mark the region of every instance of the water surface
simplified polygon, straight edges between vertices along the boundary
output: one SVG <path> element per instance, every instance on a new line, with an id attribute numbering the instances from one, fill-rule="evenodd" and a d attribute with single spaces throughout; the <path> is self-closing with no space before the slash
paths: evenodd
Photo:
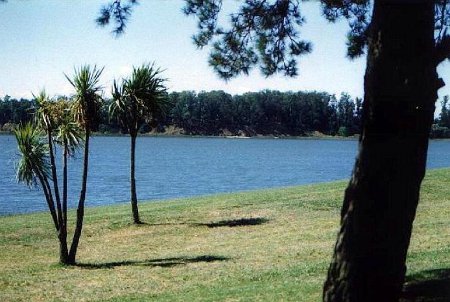
<path id="1" fill-rule="evenodd" d="M 285 186 L 322 182 L 349 178 L 357 150 L 357 140 L 276 139 L 183 138 L 176 137 L 139 137 L 137 141 L 136 157 L 137 159 L 136 172 L 138 200 L 162 199 Z M 93 206 L 129 201 L 129 137 L 121 137 L 92 137 L 90 149 L 90 164 L 86 205 Z M 38 188 L 30 189 L 15 180 L 14 165 L 18 158 L 17 146 L 13 136 L 4 135 L 0 137 L 0 215 L 47 210 L 42 192 Z M 428 168 L 450 167 L 450 140 L 431 141 L 429 151 Z M 75 207 L 80 186 L 82 158 L 81 153 L 69 162 L 70 185 L 69 206 Z"/>

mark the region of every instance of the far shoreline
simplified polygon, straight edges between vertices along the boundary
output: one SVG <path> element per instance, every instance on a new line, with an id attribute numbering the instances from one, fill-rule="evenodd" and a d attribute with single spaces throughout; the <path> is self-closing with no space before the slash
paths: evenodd
<path id="1" fill-rule="evenodd" d="M 308 135 L 294 135 L 282 134 L 278 135 L 274 134 L 258 134 L 250 136 L 234 135 L 214 135 L 192 134 L 180 134 L 178 133 L 174 134 L 161 132 L 155 133 L 156 132 L 139 133 L 137 137 L 163 137 L 186 138 L 215 138 L 238 139 L 300 139 L 315 140 L 313 139 L 322 140 L 358 140 L 359 135 L 345 136 L 347 137 L 335 135 L 335 136 L 323 134 L 316 131 L 314 134 Z M 93 132 L 91 136 L 98 137 L 126 137 L 129 135 L 118 132 L 119 133 L 97 132 Z M 7 131 L 0 131 L 0 135 L 14 135 L 13 132 Z"/>
<path id="2" fill-rule="evenodd" d="M 157 133 L 147 132 L 149 133 L 139 133 L 137 137 L 158 137 L 165 138 L 163 137 L 172 138 L 213 138 L 236 139 L 262 139 L 305 140 L 342 140 L 355 141 L 359 139 L 359 135 L 345 136 L 347 137 L 335 135 L 337 136 L 322 134 L 316 134 L 299 136 L 283 134 L 279 135 L 271 134 L 259 134 L 252 136 L 226 135 L 213 135 L 191 134 L 179 134 Z M 92 133 L 92 137 L 127 137 L 129 134 L 115 133 L 109 133 L 96 132 Z M 14 132 L 4 131 L 0 131 L 0 136 L 12 136 Z M 428 138 L 433 141 L 449 141 L 450 138 L 432 138 Z"/>

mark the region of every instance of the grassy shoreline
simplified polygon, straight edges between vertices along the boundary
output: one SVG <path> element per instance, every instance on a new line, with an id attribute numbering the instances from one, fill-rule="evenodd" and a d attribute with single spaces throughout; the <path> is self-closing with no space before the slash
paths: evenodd
<path id="1" fill-rule="evenodd" d="M 60 267 L 57 263 L 57 242 L 48 213 L 25 214 L 0 217 L 0 301 L 143 301 L 147 300 L 174 301 L 320 301 L 321 288 L 330 258 L 338 226 L 340 208 L 346 181 L 182 199 L 159 202 L 142 202 L 140 208 L 144 225 L 136 226 L 131 224 L 129 204 L 87 208 L 84 229 L 79 252 L 79 267 Z M 445 274 L 450 271 L 450 169 L 429 170 L 424 183 L 408 259 L 408 280 L 413 285 L 423 279 L 437 278 L 436 273 Z M 73 223 L 73 210 L 70 214 Z"/>

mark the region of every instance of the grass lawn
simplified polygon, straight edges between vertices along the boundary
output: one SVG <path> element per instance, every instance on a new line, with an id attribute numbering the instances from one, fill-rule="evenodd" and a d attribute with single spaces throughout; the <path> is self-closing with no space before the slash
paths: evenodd
<path id="1" fill-rule="evenodd" d="M 283 301 L 320 301 L 322 285 L 330 258 L 338 226 L 340 208 L 346 181 L 322 184 L 158 202 L 140 203 L 141 217 L 146 224 L 136 226 L 131 224 L 131 208 L 127 205 L 87 208 L 83 233 L 77 258 L 80 265 L 73 267 L 58 266 L 58 244 L 48 213 L 0 217 L 0 301 Z M 450 294 L 443 298 L 435 293 L 449 285 L 450 277 L 450 169 L 429 171 L 422 188 L 422 195 L 415 223 L 408 261 L 408 278 L 412 295 L 436 297 L 418 301 L 449 301 Z M 75 213 L 71 212 L 71 226 Z"/>

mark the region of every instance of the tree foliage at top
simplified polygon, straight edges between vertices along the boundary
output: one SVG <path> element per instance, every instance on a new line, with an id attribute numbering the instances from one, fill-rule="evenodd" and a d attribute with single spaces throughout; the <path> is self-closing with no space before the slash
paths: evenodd
<path id="1" fill-rule="evenodd" d="M 99 118 L 102 99 L 102 91 L 103 87 L 99 84 L 100 77 L 104 69 L 105 68 L 98 69 L 97 66 L 84 65 L 78 68 L 75 68 L 73 77 L 65 76 L 69 83 L 74 87 L 75 91 L 73 108 L 76 120 L 79 124 L 82 127 L 89 130 L 96 130 L 98 126 L 98 122 Z"/>
<path id="2" fill-rule="evenodd" d="M 16 166 L 16 177 L 19 182 L 23 182 L 30 187 L 36 186 L 38 177 L 50 178 L 50 166 L 48 154 L 48 147 L 45 143 L 42 136 L 42 131 L 28 122 L 13 130 L 16 138 L 19 151 L 22 155 Z"/>
<path id="3" fill-rule="evenodd" d="M 134 67 L 130 78 L 122 79 L 121 83 L 114 82 L 112 93 L 113 99 L 110 109 L 111 116 L 115 117 L 124 130 L 126 130 L 131 136 L 136 136 L 141 126 L 147 122 L 151 122 L 159 117 L 165 116 L 170 106 L 168 102 L 166 88 L 164 85 L 165 79 L 160 76 L 162 70 L 150 64 L 144 64 L 139 67 Z"/>
<path id="4" fill-rule="evenodd" d="M 115 0 L 101 7 L 99 15 L 95 22 L 101 26 L 107 25 L 112 18 L 116 26 L 114 28 L 112 32 L 116 37 L 124 33 L 126 26 L 126 24 L 131 14 L 133 6 L 138 4 L 138 0 L 128 0 L 127 2 L 118 0 Z"/>
<path id="5" fill-rule="evenodd" d="M 223 4 L 223 0 L 187 0 L 183 12 L 189 16 L 195 16 L 197 20 L 198 32 L 193 37 L 194 44 L 201 48 L 208 45 L 212 46 L 209 58 L 209 63 L 220 77 L 227 80 L 242 73 L 247 75 L 254 66 L 259 66 L 262 73 L 267 77 L 276 73 L 282 73 L 288 76 L 294 76 L 298 74 L 297 58 L 312 51 L 311 43 L 301 38 L 300 29 L 306 22 L 301 12 L 301 0 L 245 0 L 235 12 L 229 16 L 229 27 L 225 28 L 219 23 L 219 17 Z M 321 0 L 323 16 L 332 23 L 342 17 L 347 19 L 350 29 L 347 35 L 347 54 L 351 59 L 365 54 L 370 30 L 371 10 L 373 3 L 369 0 Z M 435 26 L 436 50 L 434 59 L 437 65 L 446 59 L 450 59 L 450 36 L 448 30 L 450 26 L 450 0 L 435 0 Z M 113 23 L 113 33 L 118 34 L 124 33 L 126 24 L 132 12 L 132 7 L 138 3 L 132 0 L 117 0 L 103 6 L 96 21 L 101 27 Z"/>
<path id="6" fill-rule="evenodd" d="M 197 0 L 188 0 L 184 9 L 184 14 L 197 16 L 199 32 L 192 38 L 198 47 L 203 47 L 211 43 L 212 47 L 209 62 L 216 72 L 224 79 L 228 79 L 242 73 L 247 74 L 252 66 L 259 63 L 261 71 L 266 76 L 281 72 L 288 76 L 294 76 L 298 74 L 296 57 L 311 52 L 311 44 L 300 37 L 299 27 L 306 21 L 300 12 L 299 1 L 245 1 L 236 13 L 230 15 L 230 28 L 226 29 L 220 26 L 217 21 L 222 1 L 218 0 L 207 1 Z"/>

